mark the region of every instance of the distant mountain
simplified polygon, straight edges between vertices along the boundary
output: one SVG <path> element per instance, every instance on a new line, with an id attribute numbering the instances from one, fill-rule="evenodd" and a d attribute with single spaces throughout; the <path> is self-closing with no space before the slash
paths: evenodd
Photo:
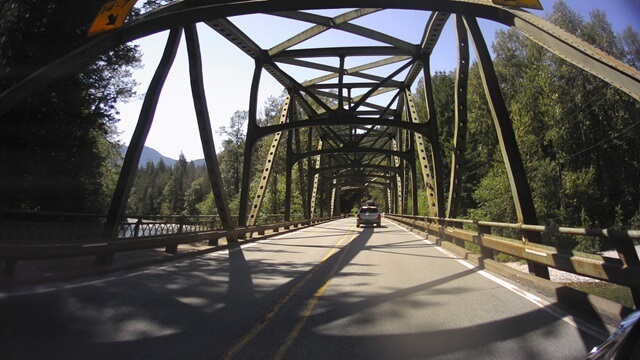
<path id="1" fill-rule="evenodd" d="M 139 167 L 143 167 L 150 161 L 156 165 L 162 160 L 165 164 L 170 166 L 174 166 L 177 160 L 165 156 L 156 150 L 152 148 L 145 146 L 143 150 L 139 164 Z M 205 166 L 205 159 L 198 159 L 194 161 L 195 166 Z M 129 146 L 124 145 L 121 150 L 122 157 L 124 157 Z"/>

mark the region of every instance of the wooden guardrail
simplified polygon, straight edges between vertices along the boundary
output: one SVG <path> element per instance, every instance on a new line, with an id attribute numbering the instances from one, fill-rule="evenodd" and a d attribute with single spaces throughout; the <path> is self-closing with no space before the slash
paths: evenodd
<path id="1" fill-rule="evenodd" d="M 248 238 L 255 234 L 264 235 L 267 230 L 275 232 L 303 226 L 308 226 L 336 219 L 340 217 L 328 217 L 323 218 L 293 221 L 239 228 L 230 231 L 218 230 L 198 230 L 194 228 L 184 229 L 190 226 L 180 222 L 163 224 L 171 230 L 162 229 L 149 236 L 149 232 L 140 231 L 140 227 L 146 225 L 160 225 L 160 221 L 151 221 L 143 222 L 139 220 L 132 222 L 127 221 L 123 222 L 124 228 L 132 226 L 130 233 L 124 238 L 125 232 L 121 231 L 121 237 L 115 238 L 86 237 L 79 238 L 74 236 L 72 241 L 59 240 L 60 236 L 52 241 L 30 241 L 24 238 L 26 232 L 19 232 L 20 241 L 12 241 L 8 232 L 2 229 L 4 220 L 0 218 L 0 259 L 5 260 L 4 274 L 10 276 L 14 274 L 18 260 L 47 259 L 96 255 L 99 263 L 108 265 L 113 262 L 113 253 L 137 250 L 164 247 L 166 253 L 177 254 L 178 245 L 206 241 L 211 246 L 218 246 L 218 239 L 226 237 L 230 242 Z M 43 231 L 32 230 L 31 234 L 39 234 Z M 70 239 L 74 230 L 67 234 Z M 72 214 L 62 214 L 68 218 Z M 32 222 L 31 226 L 39 225 Z"/>
<path id="2" fill-rule="evenodd" d="M 408 215 L 386 214 L 387 218 L 425 232 L 436 237 L 440 240 L 449 241 L 463 246 L 465 242 L 476 244 L 484 258 L 493 259 L 495 251 L 564 271 L 620 285 L 630 287 L 636 308 L 640 308 L 640 261 L 634 245 L 640 238 L 640 231 L 636 230 L 628 231 L 608 229 L 587 229 L 563 227 L 554 227 L 539 225 L 516 224 L 458 219 L 438 218 Z M 618 253 L 620 258 L 615 258 L 561 249 L 555 247 L 532 243 L 498 236 L 491 233 L 492 228 L 498 228 L 545 233 L 598 237 L 609 239 Z M 462 228 L 466 225 L 468 227 L 477 227 L 475 231 Z"/>

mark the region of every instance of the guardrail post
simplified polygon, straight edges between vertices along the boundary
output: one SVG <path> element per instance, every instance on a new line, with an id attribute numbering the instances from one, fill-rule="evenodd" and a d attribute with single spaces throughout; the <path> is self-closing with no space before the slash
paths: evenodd
<path id="1" fill-rule="evenodd" d="M 171 245 L 166 245 L 165 249 L 165 253 L 176 255 L 178 250 L 178 244 L 169 244 Z M 177 233 L 179 234 L 183 233 L 184 229 L 185 217 L 179 217 L 178 220 L 179 225 Z"/>
<path id="2" fill-rule="evenodd" d="M 218 246 L 219 244 L 219 238 L 222 236 L 216 235 L 212 237 L 208 240 L 208 245 L 211 246 Z"/>
<path id="3" fill-rule="evenodd" d="M 134 238 L 138 238 L 140 236 L 138 235 L 140 227 L 142 223 L 142 219 L 143 218 L 139 217 L 136 222 L 134 226 L 133 235 Z"/>
<path id="4" fill-rule="evenodd" d="M 478 225 L 478 234 L 480 239 L 480 243 L 479 243 L 483 259 L 489 259 L 493 260 L 495 256 L 494 250 L 484 246 L 483 245 L 482 243 L 483 235 L 490 235 L 491 233 L 491 227 L 483 225 Z"/>
<path id="5" fill-rule="evenodd" d="M 640 268 L 640 260 L 637 253 L 632 239 L 626 231 L 613 230 L 609 230 L 609 235 L 618 254 L 622 262 L 624 268 L 631 267 Z M 634 304 L 636 309 L 640 309 L 640 287 L 634 286 L 633 287 L 629 287 L 633 298 Z"/>
<path id="6" fill-rule="evenodd" d="M 114 254 L 113 252 L 109 252 L 105 253 L 101 253 L 97 255 L 96 259 L 96 263 L 100 265 L 111 265 L 113 264 Z"/>
<path id="7" fill-rule="evenodd" d="M 454 236 L 450 236 L 452 242 L 457 246 L 462 247 L 460 248 L 465 248 L 466 241 L 459 239 Z M 450 225 L 455 229 L 461 229 L 463 228 L 463 224 L 456 222 L 454 222 Z"/>
<path id="8" fill-rule="evenodd" d="M 6 276 L 13 276 L 15 273 L 16 266 L 17 264 L 17 260 L 15 259 L 5 259 L 4 274 Z"/>

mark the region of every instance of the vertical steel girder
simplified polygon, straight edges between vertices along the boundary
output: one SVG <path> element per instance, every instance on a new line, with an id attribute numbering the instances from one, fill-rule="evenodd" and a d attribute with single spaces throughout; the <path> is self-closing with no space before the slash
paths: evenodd
<path id="1" fill-rule="evenodd" d="M 409 147 L 409 151 L 411 159 L 409 163 L 410 167 L 411 184 L 412 206 L 412 215 L 418 215 L 419 211 L 418 202 L 419 201 L 418 194 L 418 190 L 417 167 L 415 153 L 415 137 L 407 136 L 410 143 Z"/>
<path id="2" fill-rule="evenodd" d="M 494 122 L 511 189 L 515 207 L 519 223 L 530 224 L 537 224 L 537 217 L 530 188 L 511 122 L 509 114 L 500 90 L 498 81 L 490 55 L 476 19 L 468 16 L 463 16 L 464 23 L 472 38 L 477 56 L 484 88 Z M 549 279 L 548 267 L 535 263 L 529 262 L 529 270 L 538 276 Z M 542 243 L 540 233 L 523 231 L 523 242 Z"/>
<path id="3" fill-rule="evenodd" d="M 259 87 L 262 69 L 262 65 L 260 61 L 255 61 L 254 71 L 250 93 L 247 129 L 245 144 L 243 167 L 243 174 L 241 182 L 241 188 L 239 209 L 238 216 L 238 226 L 246 226 L 247 220 L 247 215 L 248 199 L 250 188 L 251 170 L 253 149 L 257 140 L 257 136 L 258 124 L 257 126 L 258 97 Z"/>
<path id="4" fill-rule="evenodd" d="M 285 191 L 285 196 L 284 221 L 287 222 L 291 220 L 291 202 L 292 180 L 293 156 L 293 150 L 292 152 L 293 142 L 293 136 L 294 130 L 289 130 L 287 138 L 286 158 Z"/>
<path id="5" fill-rule="evenodd" d="M 332 217 L 334 216 L 334 212 L 336 199 L 336 194 L 337 180 L 335 177 L 333 180 L 332 193 L 331 197 L 330 206 L 329 216 Z"/>
<path id="6" fill-rule="evenodd" d="M 307 189 L 305 181 L 303 162 L 297 162 L 298 174 L 298 180 L 302 199 L 303 209 L 303 215 L 305 219 L 309 219 L 309 215 L 308 198 Z M 301 152 L 301 144 L 300 129 L 295 129 L 294 132 L 296 150 L 297 154 Z M 295 102 L 293 104 L 295 107 Z M 293 164 L 290 165 L 293 166 Z"/>
<path id="7" fill-rule="evenodd" d="M 402 206 L 403 202 L 403 180 L 402 171 L 398 171 L 396 174 L 396 212 L 403 214 Z M 393 162 L 392 166 L 400 168 L 401 166 L 401 159 L 396 156 L 392 157 Z M 394 138 L 392 141 L 392 147 L 394 151 L 399 151 L 398 143 L 399 139 Z M 401 134 L 399 130 L 398 135 Z"/>
<path id="8" fill-rule="evenodd" d="M 182 28 L 171 29 L 162 57 L 146 93 L 136 127 L 128 148 L 114 193 L 105 225 L 104 237 L 117 237 L 118 223 L 124 214 L 132 186 L 135 179 L 135 174 L 139 163 L 146 139 L 149 133 L 163 86 L 177 53 L 182 35 Z"/>
<path id="9" fill-rule="evenodd" d="M 222 225 L 225 230 L 231 230 L 235 228 L 228 205 L 225 193 L 218 161 L 215 149 L 211 126 L 204 87 L 202 68 L 202 62 L 196 25 L 193 24 L 185 28 L 185 35 L 189 64 L 190 80 L 194 105 L 207 171 L 215 202 Z"/>
<path id="10" fill-rule="evenodd" d="M 311 192 L 310 207 L 310 218 L 313 219 L 315 215 L 315 206 L 317 195 L 319 179 L 320 174 L 316 173 L 313 178 L 313 184 Z M 316 168 L 320 168 L 321 156 L 320 154 L 315 156 L 314 167 Z M 320 138 L 318 145 L 318 150 L 322 150 L 323 143 Z"/>
<path id="11" fill-rule="evenodd" d="M 444 203 L 443 178 L 443 163 L 440 150 L 438 124 L 432 85 L 431 86 L 430 60 L 427 55 L 423 60 L 423 69 L 424 87 L 428 116 L 426 125 L 429 130 L 428 138 L 431 148 L 431 161 L 433 172 L 432 172 L 435 196 L 435 203 L 436 213 L 431 216 L 443 217 L 445 208 Z"/>
<path id="12" fill-rule="evenodd" d="M 253 202 L 247 223 L 247 226 L 251 226 L 255 225 L 268 183 L 275 158 L 280 141 L 282 132 L 276 132 L 274 135 L 262 172 L 259 185 L 253 200 Z M 286 122 L 291 98 L 289 94 L 287 94 L 280 115 L 279 124 L 283 124 Z M 248 154 L 244 153 L 246 157 Z"/>
<path id="13" fill-rule="evenodd" d="M 392 191 L 392 182 L 388 180 L 387 181 L 387 182 L 389 186 L 387 188 L 387 197 L 386 212 L 391 212 L 392 206 L 392 200 L 393 196 Z"/>
<path id="14" fill-rule="evenodd" d="M 285 192 L 285 198 L 284 221 L 291 221 L 291 202 L 292 180 L 292 175 L 294 163 L 293 158 L 293 149 L 294 133 L 297 146 L 299 147 L 300 136 L 299 135 L 299 129 L 289 130 L 287 138 L 286 159 L 286 169 Z M 290 108 L 288 112 L 290 121 L 297 121 L 297 114 L 296 103 L 291 96 L 287 96 L 286 101 L 290 103 Z M 301 196 L 304 204 L 305 199 L 304 188 L 304 182 L 300 181 Z M 300 170 L 302 166 L 298 166 L 300 176 L 304 176 Z"/>
<path id="15" fill-rule="evenodd" d="M 461 16 L 457 15 L 455 20 L 458 42 L 458 64 L 456 72 L 455 99 L 454 149 L 452 154 L 450 178 L 450 186 L 448 204 L 446 218 L 457 218 L 460 202 L 460 197 L 462 189 L 462 179 L 464 172 L 465 162 L 466 136 L 468 120 L 467 103 L 467 96 L 469 65 L 469 46 L 467 32 L 463 22 Z"/>
<path id="16" fill-rule="evenodd" d="M 436 184 L 434 180 L 435 176 L 433 176 L 432 165 L 430 164 L 426 146 L 425 145 L 423 136 L 415 131 L 414 135 L 416 151 L 417 149 L 423 176 L 423 183 L 427 192 L 429 203 L 429 208 L 431 216 L 437 217 L 438 212 Z M 417 123 L 419 122 L 415 105 L 415 102 L 411 93 L 409 90 L 405 90 L 405 95 L 409 119 L 412 122 Z"/>
<path id="17" fill-rule="evenodd" d="M 306 204 L 306 211 L 308 215 L 307 219 L 311 219 L 311 200 L 313 189 L 313 158 L 308 156 L 307 161 L 307 174 L 306 178 L 308 183 L 307 190 L 307 197 L 308 201 Z M 313 128 L 308 128 L 307 146 L 306 147 L 307 151 L 311 151 L 312 147 L 313 139 Z"/>

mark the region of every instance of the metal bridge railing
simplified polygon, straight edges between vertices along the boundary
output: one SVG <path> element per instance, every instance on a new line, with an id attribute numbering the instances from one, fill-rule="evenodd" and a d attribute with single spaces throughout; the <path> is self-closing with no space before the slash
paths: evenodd
<path id="1" fill-rule="evenodd" d="M 461 219 L 439 218 L 421 216 L 386 214 L 387 218 L 423 231 L 436 237 L 440 240 L 449 241 L 464 247 L 464 243 L 471 243 L 478 246 L 484 259 L 493 259 L 495 251 L 564 271 L 620 285 L 629 287 L 633 296 L 636 308 L 640 308 L 640 261 L 634 245 L 640 240 L 640 230 L 590 229 L 506 223 Z M 617 258 L 585 253 L 499 236 L 492 233 L 492 229 L 509 229 L 517 231 L 529 231 L 552 234 L 562 234 L 578 236 L 598 237 L 608 239 L 620 256 Z"/>
<path id="2" fill-rule="evenodd" d="M 105 238 L 103 234 L 106 217 L 102 215 L 66 214 L 56 213 L 10 211 L 0 211 L 0 259 L 5 261 L 4 275 L 13 275 L 18 260 L 37 259 L 49 259 L 78 256 L 97 255 L 99 263 L 110 264 L 113 260 L 113 254 L 119 252 L 164 247 L 166 253 L 177 254 L 178 244 L 183 244 L 207 241 L 209 246 L 218 246 L 218 240 L 225 237 L 230 241 L 249 238 L 254 234 L 263 235 L 269 230 L 275 232 L 314 224 L 340 218 L 334 217 L 311 219 L 301 219 L 287 222 L 283 221 L 255 226 L 239 228 L 229 231 L 224 231 L 218 216 L 128 216 L 120 223 L 117 238 Z M 264 221 L 284 219 L 284 215 L 265 215 Z"/>
<path id="3" fill-rule="evenodd" d="M 118 238 L 132 238 L 167 235 L 185 233 L 193 233 L 217 230 L 222 230 L 222 224 L 218 216 L 212 215 L 182 216 L 183 215 L 173 215 L 169 216 L 128 216 L 120 223 L 118 233 Z M 233 218 L 234 222 L 238 219 Z"/>

